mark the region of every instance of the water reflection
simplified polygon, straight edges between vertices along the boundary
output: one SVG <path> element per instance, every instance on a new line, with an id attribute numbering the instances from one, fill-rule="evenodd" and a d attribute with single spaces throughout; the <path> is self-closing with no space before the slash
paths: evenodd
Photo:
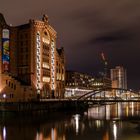
<path id="1" fill-rule="evenodd" d="M 58 113 L 54 115 L 52 115 L 48 114 L 42 117 L 33 116 L 29 118 L 21 118 L 5 119 L 4 121 L 0 120 L 0 140 L 56 140 L 89 140 L 93 139 L 98 140 L 139 140 L 140 138 L 140 120 L 139 122 L 140 116 L 140 103 L 118 103 L 116 104 L 106 105 L 93 107 L 89 109 L 85 113 L 77 114 L 72 114 Z"/>
<path id="2" fill-rule="evenodd" d="M 6 127 L 4 125 L 3 130 L 3 140 L 6 140 Z"/>
<path id="3" fill-rule="evenodd" d="M 108 130 L 103 136 L 103 140 L 109 140 L 109 135 Z"/>
<path id="4" fill-rule="evenodd" d="M 109 105 L 99 106 L 92 108 L 91 108 L 87 111 L 89 112 L 84 114 L 89 116 L 87 117 L 93 117 L 95 119 L 104 119 L 108 120 L 113 119 L 119 119 L 123 117 L 128 117 L 139 116 L 140 104 L 138 103 L 131 102 L 129 103 L 118 103 Z"/>
<path id="5" fill-rule="evenodd" d="M 78 134 L 79 130 L 79 122 L 80 116 L 81 115 L 77 114 L 73 116 L 74 118 L 74 123 L 76 130 L 76 134 Z"/>
<path id="6" fill-rule="evenodd" d="M 97 129 L 101 127 L 101 121 L 100 120 L 96 120 L 95 123 L 95 124 L 97 128 Z"/>
<path id="7" fill-rule="evenodd" d="M 37 132 L 35 140 L 66 140 L 65 135 L 62 131 L 61 133 L 62 130 L 63 132 L 63 128 L 61 131 L 59 129 L 61 128 L 54 128 L 56 127 L 52 128 L 49 128 L 50 130 L 48 133 L 46 128 L 48 127 L 46 126 L 42 128 L 41 127 L 41 132 Z"/>
<path id="8" fill-rule="evenodd" d="M 117 128 L 116 123 L 117 122 L 113 121 L 113 130 L 114 140 L 118 139 L 117 138 Z"/>

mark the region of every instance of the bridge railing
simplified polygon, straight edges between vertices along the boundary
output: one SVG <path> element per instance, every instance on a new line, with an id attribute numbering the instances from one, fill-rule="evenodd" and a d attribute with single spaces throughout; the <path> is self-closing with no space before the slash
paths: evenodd
<path id="1" fill-rule="evenodd" d="M 140 96 L 139 92 L 133 91 L 129 89 L 112 88 L 101 88 L 103 89 L 95 90 L 94 90 L 83 95 L 78 98 L 77 100 L 101 100 L 101 99 L 104 100 L 102 99 L 107 100 L 140 100 Z"/>

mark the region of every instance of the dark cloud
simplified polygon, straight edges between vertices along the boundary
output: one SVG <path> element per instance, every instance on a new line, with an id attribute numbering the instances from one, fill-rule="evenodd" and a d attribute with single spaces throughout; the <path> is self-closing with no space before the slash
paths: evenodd
<path id="1" fill-rule="evenodd" d="M 58 46 L 64 46 L 65 49 L 67 66 L 68 68 L 91 73 L 96 73 L 99 71 L 103 70 L 103 66 L 101 62 L 100 54 L 103 50 L 109 62 L 109 67 L 111 68 L 117 65 L 122 65 L 127 68 L 130 87 L 136 88 L 140 88 L 139 84 L 140 82 L 140 68 L 139 64 L 140 60 L 139 54 L 140 50 L 140 0 L 119 0 L 115 1 L 109 0 L 76 0 L 58 0 L 60 1 L 52 0 L 39 0 L 41 1 L 27 0 L 22 1 L 16 0 L 12 0 L 11 2 L 8 0 L 3 0 L 0 5 L 1 12 L 5 15 L 6 21 L 10 24 L 16 25 L 26 23 L 30 18 L 41 19 L 41 17 L 44 13 L 48 15 L 51 24 L 55 29 L 58 33 Z"/>
<path id="2" fill-rule="evenodd" d="M 105 35 L 101 35 L 98 37 L 94 38 L 90 40 L 89 39 L 89 43 L 93 44 L 98 43 L 100 44 L 105 43 L 111 43 L 122 42 L 131 41 L 133 39 L 133 35 L 132 35 L 129 33 L 125 31 L 116 31 L 118 32 L 114 32 L 103 34 Z M 125 45 L 124 47 L 126 47 Z"/>

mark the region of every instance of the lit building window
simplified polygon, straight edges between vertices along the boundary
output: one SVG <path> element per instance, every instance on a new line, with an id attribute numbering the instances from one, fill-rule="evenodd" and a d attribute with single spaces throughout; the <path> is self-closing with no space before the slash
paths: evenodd
<path id="1" fill-rule="evenodd" d="M 36 81 L 37 93 L 40 94 L 40 76 L 41 72 L 40 65 L 40 34 L 38 31 L 36 39 L 36 51 L 37 49 L 36 53 L 37 57 L 36 58 Z"/>
<path id="2" fill-rule="evenodd" d="M 50 82 L 50 77 L 44 77 L 42 78 L 43 82 Z"/>
<path id="3" fill-rule="evenodd" d="M 48 63 L 44 62 L 43 63 L 42 67 L 48 69 L 50 69 L 50 67 Z"/>

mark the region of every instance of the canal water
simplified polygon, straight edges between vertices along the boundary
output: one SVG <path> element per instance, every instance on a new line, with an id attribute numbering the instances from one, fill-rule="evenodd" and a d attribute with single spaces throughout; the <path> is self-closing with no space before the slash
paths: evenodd
<path id="1" fill-rule="evenodd" d="M 3 115 L 0 120 L 0 140 L 140 140 L 140 103 L 116 103 L 118 104 L 104 105 L 91 107 L 87 111 L 78 113 L 65 112 L 57 113 L 50 113 L 40 116 L 36 115 L 28 116 L 24 116 L 20 117 L 15 115 L 15 116 L 6 117 Z"/>

